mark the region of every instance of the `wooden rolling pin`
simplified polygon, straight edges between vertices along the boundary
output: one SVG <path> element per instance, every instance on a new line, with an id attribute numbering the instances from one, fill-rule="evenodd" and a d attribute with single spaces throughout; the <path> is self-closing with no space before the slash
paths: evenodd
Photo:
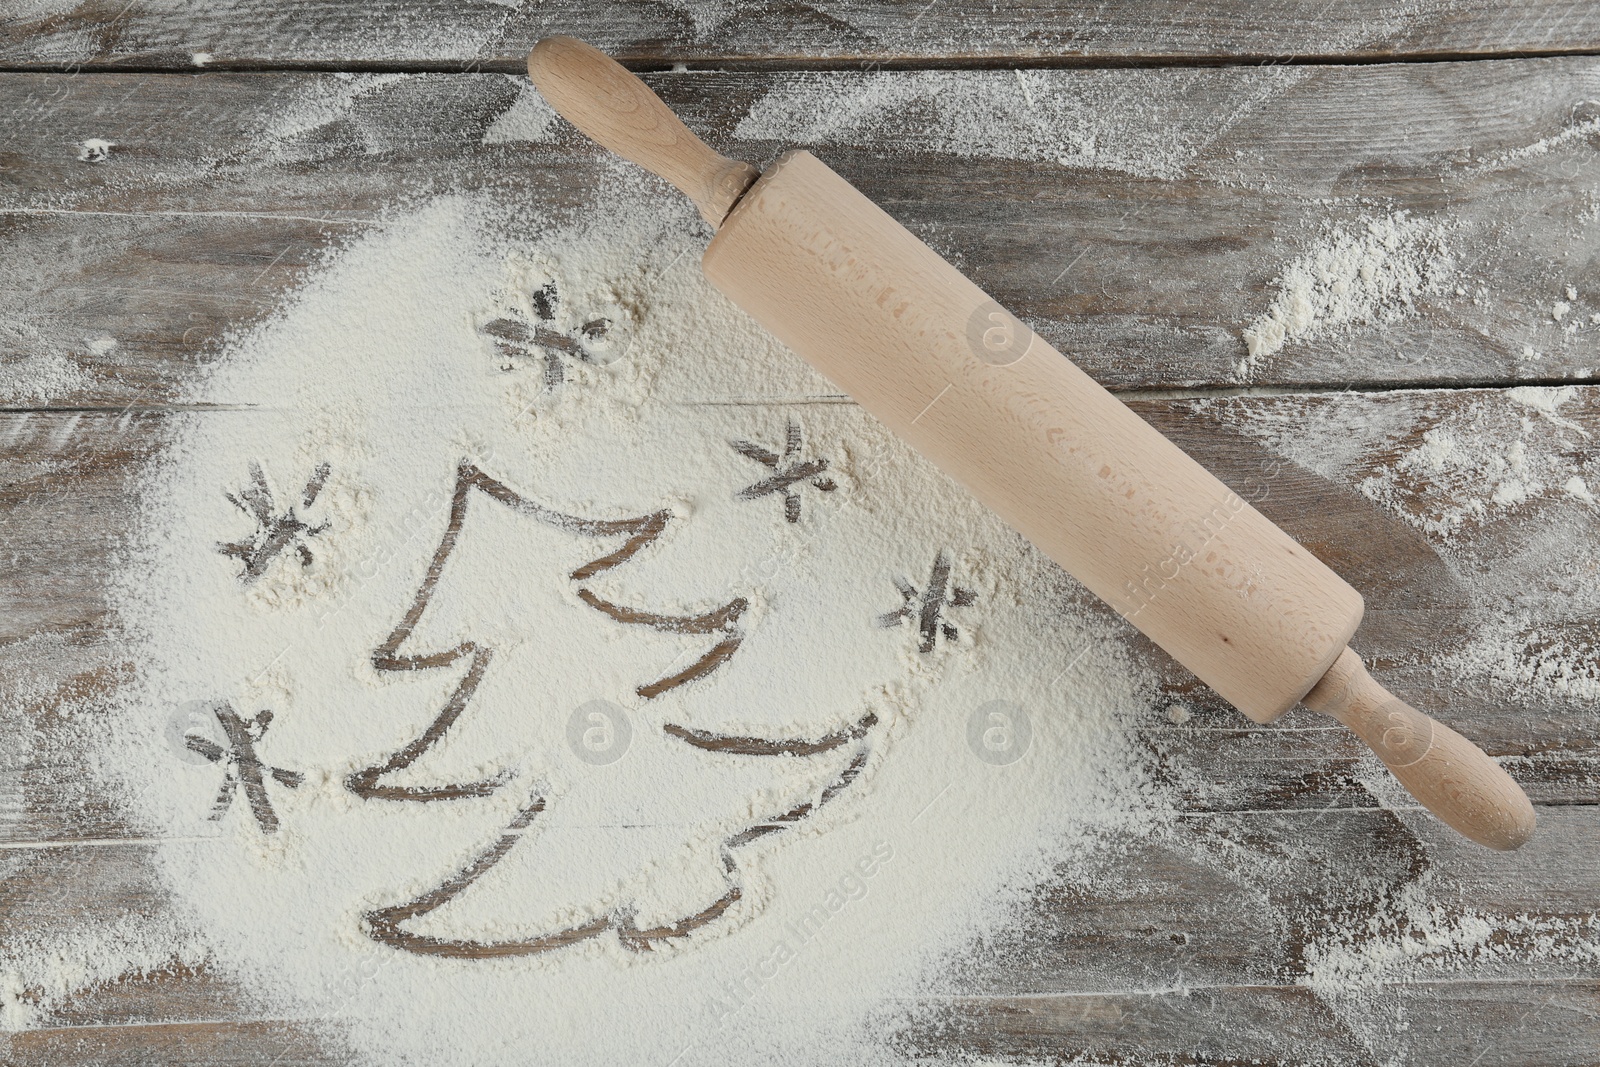
<path id="1" fill-rule="evenodd" d="M 1403 703 L 1374 681 L 1348 643 L 1363 614 L 1362 597 L 1342 579 L 1039 337 L 840 176 L 806 151 L 788 151 L 766 171 L 723 157 L 698 140 L 641 81 L 594 48 L 569 37 L 541 40 L 529 56 L 529 75 L 553 107 L 593 140 L 677 185 L 717 230 L 703 257 L 703 272 L 721 291 L 1250 718 L 1268 724 L 1300 701 L 1357 732 L 1420 803 L 1470 839 L 1496 849 L 1515 849 L 1531 836 L 1535 817 L 1528 798 L 1504 770 L 1459 734 Z"/>

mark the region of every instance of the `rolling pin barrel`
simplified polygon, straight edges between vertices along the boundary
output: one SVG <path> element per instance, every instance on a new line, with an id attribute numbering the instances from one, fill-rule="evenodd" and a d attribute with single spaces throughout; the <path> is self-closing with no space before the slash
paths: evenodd
<path id="1" fill-rule="evenodd" d="M 1292 707 L 1328 670 L 1359 625 L 1363 600 L 1343 580 L 1014 317 L 876 205 L 809 153 L 792 151 L 770 168 L 731 212 L 703 257 L 705 275 L 742 308 L 1237 707 L 1258 722 L 1270 722 Z"/>
<path id="2" fill-rule="evenodd" d="M 595 49 L 566 37 L 541 41 L 529 59 L 530 76 L 553 105 L 593 139 L 677 184 L 718 230 L 702 260 L 709 281 L 1250 718 L 1270 723 L 1302 699 L 1356 731 L 1423 804 L 1470 838 L 1495 848 L 1516 848 L 1532 834 L 1533 813 L 1527 798 L 1506 773 L 1470 742 L 1386 693 L 1347 646 L 1363 615 L 1360 595 L 1306 550 L 1036 335 L 880 208 L 808 152 L 788 152 L 762 175 L 701 145 L 641 82 Z"/>

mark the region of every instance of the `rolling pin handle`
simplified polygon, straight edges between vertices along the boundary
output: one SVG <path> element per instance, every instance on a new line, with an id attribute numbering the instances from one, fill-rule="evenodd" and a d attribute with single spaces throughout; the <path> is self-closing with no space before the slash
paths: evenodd
<path id="1" fill-rule="evenodd" d="M 1489 756 L 1459 734 L 1399 700 L 1371 678 L 1359 656 L 1347 647 L 1320 681 L 1302 700 L 1308 707 L 1334 717 L 1366 742 L 1407 790 L 1427 809 L 1471 840 L 1496 850 L 1520 848 L 1533 834 L 1535 817 L 1531 802 L 1514 780 Z"/>
<path id="2" fill-rule="evenodd" d="M 702 216 L 714 227 L 719 227 L 737 200 L 761 174 L 750 164 L 724 157 L 700 141 L 643 82 L 605 54 L 572 37 L 556 36 L 539 40 L 528 57 L 528 73 L 537 88 L 556 111 L 598 144 L 666 179 L 695 202 Z"/>

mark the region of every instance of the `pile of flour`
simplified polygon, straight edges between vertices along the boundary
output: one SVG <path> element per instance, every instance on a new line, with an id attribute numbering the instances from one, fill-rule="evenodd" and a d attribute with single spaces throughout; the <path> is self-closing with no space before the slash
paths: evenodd
<path id="1" fill-rule="evenodd" d="M 1432 220 L 1414 218 L 1404 211 L 1362 220 L 1355 226 L 1331 226 L 1315 245 L 1288 265 L 1275 283 L 1278 292 L 1269 308 L 1242 332 L 1248 355 L 1236 369 L 1243 376 L 1291 342 L 1321 336 L 1354 326 L 1393 322 L 1414 315 L 1417 297 L 1439 292 L 1456 271 L 1456 260 L 1447 243 L 1445 224 Z"/>
<path id="2" fill-rule="evenodd" d="M 237 338 L 195 398 L 215 407 L 191 414 L 145 489 L 143 535 L 114 597 L 140 672 L 96 737 L 92 769 L 151 837 L 172 912 L 140 939 L 108 931 L 75 972 L 82 982 L 177 959 L 222 972 L 259 1011 L 280 1013 L 364 1063 L 676 1062 L 874 1062 L 941 961 L 1005 924 L 1013 902 L 1071 855 L 1162 822 L 1171 801 L 1147 780 L 1131 727 L 1153 712 L 1150 679 L 1124 651 L 1125 627 L 1083 607 L 1082 590 L 710 289 L 697 268 L 704 235 L 686 208 L 623 176 L 576 220 L 501 209 L 475 198 L 435 198 L 345 246 L 268 322 Z M 19 953 L 7 960 L 6 1021 L 22 1026 L 60 990 L 49 960 Z M 251 738 L 258 763 L 246 767 L 219 711 Z M 449 946 L 492 946 L 466 959 Z"/>

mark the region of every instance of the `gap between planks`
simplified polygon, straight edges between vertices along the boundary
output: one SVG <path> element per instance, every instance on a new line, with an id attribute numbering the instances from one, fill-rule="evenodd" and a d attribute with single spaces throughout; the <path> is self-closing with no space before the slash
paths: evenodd
<path id="1" fill-rule="evenodd" d="M 1288 983 L 1199 983 L 1170 986 L 1080 991 L 1074 990 L 1022 993 L 955 993 L 881 998 L 882 1003 L 943 1004 L 994 1004 L 1143 997 L 1186 997 L 1198 992 L 1226 992 L 1271 994 L 1308 991 L 1304 984 Z M 160 1028 L 230 1027 L 242 1025 L 279 1024 L 290 1025 L 322 1021 L 318 1016 L 275 1018 L 125 1021 L 49 1025 L 30 1028 L 24 1034 L 78 1033 L 101 1030 L 110 1031 Z M 1518 978 L 1443 978 L 1416 980 L 1379 980 L 1375 986 L 1387 989 L 1498 987 L 1579 987 L 1595 985 L 1595 979 L 1577 974 L 1534 979 Z"/>
<path id="2" fill-rule="evenodd" d="M 165 838 L 93 838 L 34 841 L 0 842 L 0 852 L 15 850 L 41 850 L 62 848 L 97 847 L 150 846 L 217 840 L 222 839 L 223 835 Z"/>
<path id="3" fill-rule="evenodd" d="M 97 1031 L 114 1031 L 149 1029 L 220 1028 L 254 1027 L 266 1024 L 296 1025 L 326 1021 L 317 1016 L 295 1017 L 275 1017 L 225 1018 L 189 1020 L 175 1020 L 123 1021 L 35 1026 L 14 1033 L 21 1036 L 42 1034 L 79 1033 Z"/>

